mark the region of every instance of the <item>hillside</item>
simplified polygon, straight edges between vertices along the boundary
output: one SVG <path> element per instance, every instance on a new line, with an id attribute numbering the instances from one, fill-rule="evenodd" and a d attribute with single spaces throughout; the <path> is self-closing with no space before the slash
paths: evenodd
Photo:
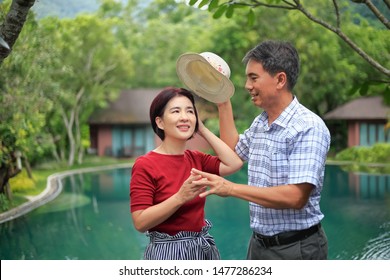
<path id="1" fill-rule="evenodd" d="M 46 16 L 56 16 L 60 18 L 70 17 L 71 18 L 75 16 L 80 13 L 84 13 L 93 12 L 97 10 L 99 6 L 99 0 L 65 0 L 67 1 L 61 0 L 37 0 L 32 8 L 32 9 L 36 14 L 39 19 Z"/>

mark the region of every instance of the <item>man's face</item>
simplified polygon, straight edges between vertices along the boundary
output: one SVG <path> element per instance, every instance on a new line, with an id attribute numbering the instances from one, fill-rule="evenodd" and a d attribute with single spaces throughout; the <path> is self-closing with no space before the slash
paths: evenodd
<path id="1" fill-rule="evenodd" d="M 274 103 L 278 97 L 277 93 L 278 75 L 272 76 L 267 72 L 263 68 L 262 64 L 251 59 L 247 64 L 246 69 L 246 81 L 245 86 L 246 90 L 250 93 L 251 97 L 251 101 L 258 107 L 262 108 L 265 110 L 269 109 Z"/>

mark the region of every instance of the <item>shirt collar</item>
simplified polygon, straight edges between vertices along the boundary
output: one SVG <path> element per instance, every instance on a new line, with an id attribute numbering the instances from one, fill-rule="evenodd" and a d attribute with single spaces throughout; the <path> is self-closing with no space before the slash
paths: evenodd
<path id="1" fill-rule="evenodd" d="M 282 127 L 285 128 L 293 116 L 297 109 L 300 103 L 299 102 L 295 95 L 292 101 L 284 110 L 273 123 L 272 125 L 277 125 Z M 264 112 L 266 111 L 262 112 L 260 119 L 266 121 L 268 118 L 268 116 L 266 112 Z"/>

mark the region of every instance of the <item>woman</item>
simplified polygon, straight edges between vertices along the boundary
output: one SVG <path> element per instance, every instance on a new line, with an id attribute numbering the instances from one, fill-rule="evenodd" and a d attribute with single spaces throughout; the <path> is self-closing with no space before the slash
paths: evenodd
<path id="1" fill-rule="evenodd" d="M 221 259 L 213 238 L 208 232 L 212 225 L 204 216 L 205 199 L 198 196 L 204 189 L 194 186 L 191 181 L 199 180 L 200 176 L 191 176 L 191 169 L 195 168 L 223 176 L 236 172 L 242 165 L 241 159 L 223 142 L 205 127 L 198 118 L 193 95 L 187 89 L 170 87 L 161 91 L 152 102 L 150 109 L 150 119 L 154 131 L 162 141 L 157 148 L 138 158 L 133 166 L 130 187 L 130 194 L 132 218 L 135 228 L 141 232 L 146 232 L 150 238 L 150 242 L 146 248 L 143 259 L 174 260 L 196 260 Z M 186 150 L 186 143 L 197 131 L 210 145 L 218 156 L 212 156 L 198 151 Z"/>

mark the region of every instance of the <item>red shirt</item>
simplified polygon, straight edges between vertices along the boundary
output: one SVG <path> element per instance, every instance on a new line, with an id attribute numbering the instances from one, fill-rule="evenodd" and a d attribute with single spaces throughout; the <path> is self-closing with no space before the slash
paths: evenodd
<path id="1" fill-rule="evenodd" d="M 208 155 L 198 151 L 186 150 L 183 155 L 167 155 L 156 153 L 152 151 L 138 158 L 133 165 L 130 184 L 130 200 L 131 212 L 144 209 L 162 202 L 170 197 L 178 191 L 184 182 L 190 175 L 191 168 L 194 168 L 211 173 L 219 175 L 219 170 L 220 160 L 215 156 Z M 149 230 L 167 233 L 173 235 L 181 231 L 190 231 L 199 232 L 205 224 L 204 213 L 205 198 L 196 197 L 182 206 L 170 217 L 162 223 L 155 227 Z"/>

